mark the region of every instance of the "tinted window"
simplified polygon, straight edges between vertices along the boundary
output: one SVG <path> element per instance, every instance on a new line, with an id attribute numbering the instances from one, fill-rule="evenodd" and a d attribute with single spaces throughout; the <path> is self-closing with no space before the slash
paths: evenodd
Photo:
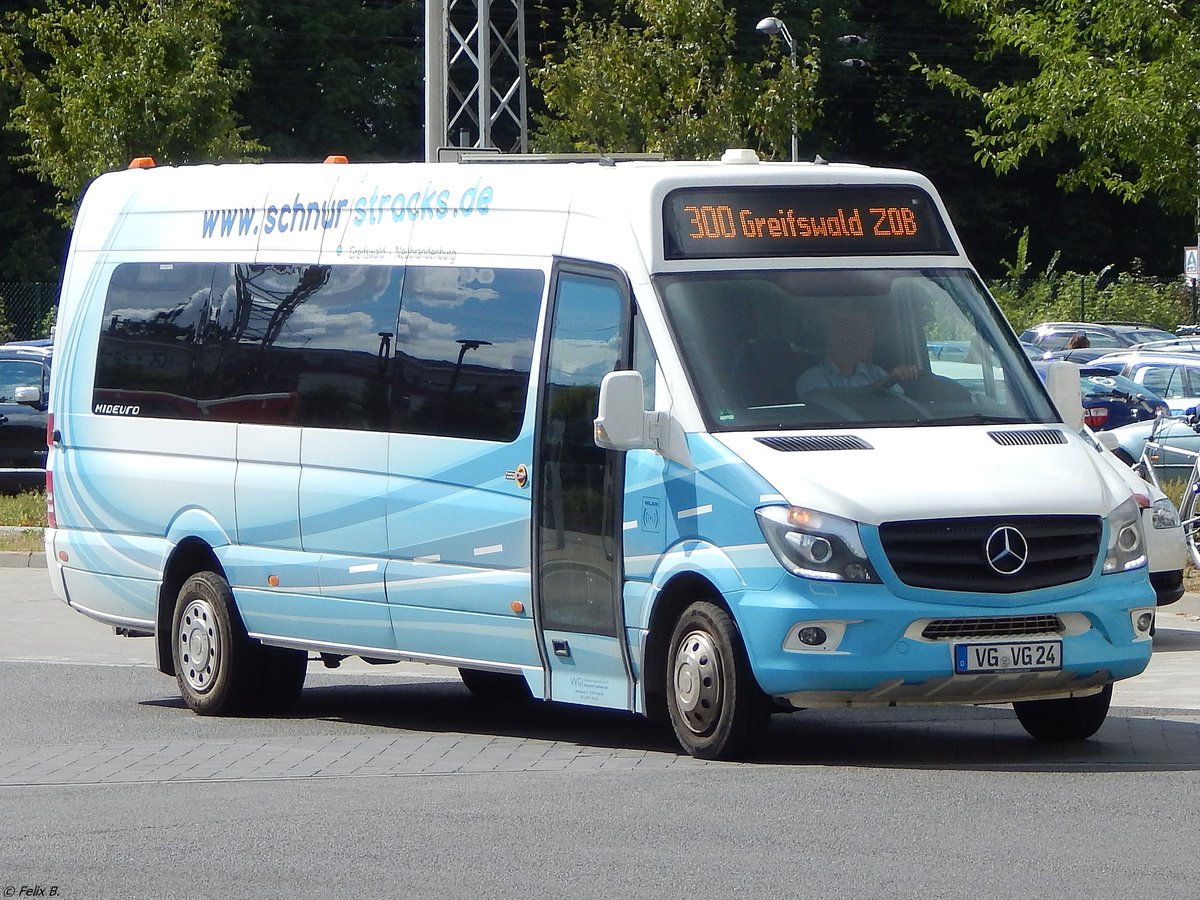
<path id="1" fill-rule="evenodd" d="M 195 368 L 195 348 L 201 323 L 207 320 L 215 267 L 207 264 L 127 264 L 117 267 L 110 282 L 99 342 L 94 402 L 105 407 L 138 408 L 139 414 L 189 418 L 197 414 L 195 399 L 204 384 Z"/>
<path id="2" fill-rule="evenodd" d="M 395 339 L 393 393 L 393 430 L 504 441 L 513 440 L 520 431 L 533 355 L 533 343 L 544 283 L 542 272 L 485 268 L 413 268 L 407 270 Z"/>
<path id="3" fill-rule="evenodd" d="M 363 430 L 394 430 L 510 441 L 520 431 L 544 279 L 542 272 L 521 270 L 355 266 L 125 264 L 116 269 L 108 293 L 98 355 L 94 407 L 97 413 L 305 425 Z"/>

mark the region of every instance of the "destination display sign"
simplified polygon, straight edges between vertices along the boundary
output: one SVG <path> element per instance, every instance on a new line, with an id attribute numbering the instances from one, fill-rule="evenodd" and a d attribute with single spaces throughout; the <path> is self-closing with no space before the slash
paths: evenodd
<path id="1" fill-rule="evenodd" d="M 667 259 L 939 254 L 956 252 L 950 236 L 930 196 L 914 186 L 873 185 L 819 186 L 723 187 L 685 188 L 671 192 L 664 201 L 664 251 Z"/>

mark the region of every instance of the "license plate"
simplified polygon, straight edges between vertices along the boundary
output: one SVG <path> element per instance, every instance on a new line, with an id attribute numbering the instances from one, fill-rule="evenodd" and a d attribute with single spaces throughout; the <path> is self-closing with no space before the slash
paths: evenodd
<path id="1" fill-rule="evenodd" d="M 956 673 L 995 673 L 1058 670 L 1062 668 L 1062 643 L 1059 639 L 1054 641 L 956 644 L 954 648 L 954 668 Z"/>

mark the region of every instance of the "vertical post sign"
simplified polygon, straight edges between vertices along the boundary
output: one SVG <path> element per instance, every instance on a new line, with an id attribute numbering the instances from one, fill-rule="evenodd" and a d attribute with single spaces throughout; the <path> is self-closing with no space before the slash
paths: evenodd
<path id="1" fill-rule="evenodd" d="M 1194 325 L 1197 321 L 1197 285 L 1200 278 L 1200 246 L 1184 247 L 1184 280 L 1191 290 L 1191 320 Z"/>

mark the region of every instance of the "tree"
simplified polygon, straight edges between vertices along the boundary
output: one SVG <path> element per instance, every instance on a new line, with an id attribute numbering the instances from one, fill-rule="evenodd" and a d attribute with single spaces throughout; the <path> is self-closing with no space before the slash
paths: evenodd
<path id="1" fill-rule="evenodd" d="M 282 3 L 277 0 L 243 0 L 225 27 L 227 58 L 239 60 L 249 75 L 250 86 L 233 104 L 255 137 L 270 147 L 266 159 L 319 161 L 329 154 L 344 154 L 354 161 L 377 159 L 418 159 L 424 157 L 423 96 L 422 4 L 416 0 L 308 0 L 302 3 Z"/>
<path id="2" fill-rule="evenodd" d="M 794 118 L 797 130 L 808 130 L 818 111 L 814 90 L 817 77 L 816 47 L 811 42 L 795 72 L 778 52 L 771 59 L 747 64 L 735 58 L 735 15 L 722 0 L 618 0 L 610 20 L 586 17 L 581 5 L 568 20 L 563 51 L 557 60 L 550 53 L 532 76 L 547 111 L 536 116 L 536 148 L 549 151 L 660 152 L 672 158 L 714 158 L 730 146 L 752 146 L 774 155 L 787 155 Z"/>
<path id="3" fill-rule="evenodd" d="M 929 82 L 982 105 L 983 123 L 969 131 L 980 162 L 1002 174 L 1013 170 L 1030 156 L 1045 154 L 1058 142 L 1069 142 L 1079 153 L 1058 179 L 1062 186 L 1102 188 L 1129 202 L 1155 196 L 1167 207 L 1180 212 L 1195 208 L 1200 111 L 1194 94 L 1200 73 L 1200 20 L 1171 0 L 1041 0 L 1019 3 L 985 0 L 939 0 L 943 11 L 971 18 L 981 28 L 985 57 L 1004 64 L 1006 75 L 981 84 L 944 65 L 921 66 Z"/>
<path id="4" fill-rule="evenodd" d="M 105 171 L 126 165 L 135 156 L 151 156 L 163 163 L 205 162 L 245 158 L 264 149 L 244 136 L 232 111 L 233 98 L 245 83 L 244 73 L 222 66 L 221 22 L 233 12 L 234 0 L 111 0 L 107 3 L 84 4 L 50 0 L 45 10 L 10 15 L 11 30 L 0 36 L 0 59 L 3 77 L 18 88 L 22 102 L 14 108 L 10 125 L 23 134 L 29 150 L 20 160 L 42 180 L 54 185 L 59 217 L 72 221 L 75 201 L 88 181 Z"/>

